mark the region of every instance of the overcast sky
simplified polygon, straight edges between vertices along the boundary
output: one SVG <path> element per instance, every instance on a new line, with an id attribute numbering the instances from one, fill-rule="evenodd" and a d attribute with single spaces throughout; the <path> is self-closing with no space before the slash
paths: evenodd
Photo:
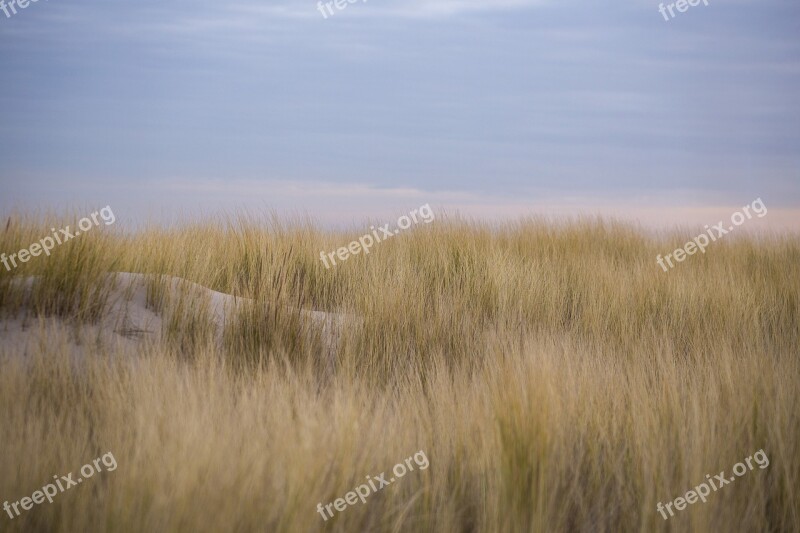
<path id="1" fill-rule="evenodd" d="M 122 216 L 135 218 L 158 212 L 273 208 L 283 212 L 304 212 L 324 222 L 351 222 L 367 215 L 390 219 L 424 202 L 485 217 L 605 207 L 632 213 L 671 213 L 684 222 L 686 210 L 739 207 L 760 196 L 769 207 L 790 212 L 800 207 L 800 4 L 797 0 L 709 1 L 665 21 L 654 1 L 524 0 L 360 0 L 324 19 L 315 1 L 99 0 L 40 0 L 8 18 L 0 10 L 0 210 L 113 205 Z"/>

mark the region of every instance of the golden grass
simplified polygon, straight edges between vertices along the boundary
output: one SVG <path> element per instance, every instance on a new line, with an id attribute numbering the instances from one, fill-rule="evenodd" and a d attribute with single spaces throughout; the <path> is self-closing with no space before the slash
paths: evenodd
<path id="1" fill-rule="evenodd" d="M 42 276 L 32 314 L 76 317 L 74 323 L 89 322 L 106 308 L 103 272 L 113 270 L 179 276 L 216 290 L 255 299 L 239 311 L 218 348 L 209 340 L 206 308 L 168 295 L 156 276 L 149 295 L 153 306 L 173 309 L 167 344 L 143 347 L 142 357 L 131 361 L 111 357 L 102 347 L 87 346 L 88 357 L 76 364 L 66 353 L 68 332 L 43 327 L 40 353 L 0 358 L 0 498 L 15 501 L 110 450 L 120 466 L 10 520 L 0 515 L 4 530 L 27 531 L 800 531 L 800 314 L 800 240 L 785 236 L 730 236 L 664 274 L 654 258 L 688 241 L 688 234 L 654 238 L 628 226 L 598 220 L 556 225 L 531 220 L 499 227 L 441 219 L 401 235 L 326 271 L 318 253 L 345 245 L 359 235 L 321 232 L 308 225 L 260 225 L 251 220 L 212 221 L 178 229 L 152 228 L 129 234 L 97 228 L 10 273 L 0 267 L 0 316 L 29 313 L 12 276 Z M 301 308 L 354 313 L 365 320 L 344 335 L 333 376 L 322 373 L 320 343 L 302 333 L 295 313 Z M 655 504 L 669 501 L 761 449 L 769 456 L 770 467 L 753 471 L 664 522 Z M 422 449 L 431 463 L 325 522 L 315 510 Z M 48 234 L 53 221 L 26 220 L 0 235 L 0 251 L 15 251 Z"/>

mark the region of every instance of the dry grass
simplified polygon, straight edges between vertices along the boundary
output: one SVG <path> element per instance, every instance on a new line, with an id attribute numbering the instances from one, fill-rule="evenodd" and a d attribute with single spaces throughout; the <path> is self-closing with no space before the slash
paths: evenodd
<path id="1" fill-rule="evenodd" d="M 0 267 L 0 315 L 72 316 L 71 329 L 92 320 L 105 309 L 103 272 L 113 270 L 179 276 L 216 290 L 254 299 L 226 329 L 221 348 L 209 340 L 205 307 L 166 295 L 156 276 L 149 295 L 152 307 L 175 309 L 166 345 L 144 346 L 142 358 L 131 361 L 110 358 L 103 348 L 87 344 L 88 358 L 76 365 L 63 348 L 70 333 L 43 327 L 40 353 L 0 358 L 0 497 L 13 502 L 110 450 L 119 466 L 12 520 L 0 514 L 0 524 L 12 531 L 800 531 L 800 265 L 800 241 L 793 237 L 728 237 L 664 274 L 654 258 L 686 242 L 686 234 L 652 238 L 626 226 L 595 220 L 557 226 L 529 220 L 499 228 L 445 219 L 397 237 L 326 271 L 318 252 L 342 246 L 358 235 L 323 233 L 306 224 L 260 226 L 253 221 L 235 220 L 125 234 L 96 229 L 9 274 Z M 334 376 L 320 372 L 320 345 L 302 332 L 294 314 L 300 308 L 347 312 L 364 317 L 364 324 L 344 335 Z M 431 464 L 325 522 L 315 510 L 421 449 Z M 665 522 L 656 511 L 656 502 L 667 502 L 761 449 L 769 456 L 770 467 L 755 470 Z M 46 235 L 53 222 L 28 220 L 0 235 L 0 251 L 17 250 Z M 42 276 L 31 307 L 25 303 L 11 275 Z"/>

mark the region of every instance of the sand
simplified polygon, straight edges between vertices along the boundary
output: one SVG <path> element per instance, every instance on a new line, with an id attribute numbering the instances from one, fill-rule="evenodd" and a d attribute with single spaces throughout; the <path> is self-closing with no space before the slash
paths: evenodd
<path id="1" fill-rule="evenodd" d="M 86 353 L 89 346 L 95 345 L 111 354 L 133 357 L 144 352 L 145 344 L 165 342 L 164 325 L 168 317 L 147 306 L 147 282 L 153 279 L 150 275 L 123 272 L 110 274 L 113 278 L 109 310 L 96 324 L 75 324 L 74 320 L 58 317 L 35 317 L 23 307 L 23 312 L 12 318 L 0 318 L 0 354 L 7 356 L 24 356 L 39 351 L 42 343 L 57 345 L 59 349 L 68 350 L 77 361 Z M 172 297 L 181 295 L 193 302 L 208 302 L 216 344 L 221 345 L 223 328 L 233 311 L 249 300 L 213 290 L 178 277 L 162 276 Z M 358 326 L 363 320 L 355 315 L 300 309 L 299 314 L 301 323 L 319 331 L 326 348 L 327 364 L 330 370 L 334 369 L 337 350 L 343 328 Z M 38 280 L 35 276 L 14 280 L 30 291 Z M 295 308 L 284 306 L 284 310 L 299 311 Z"/>

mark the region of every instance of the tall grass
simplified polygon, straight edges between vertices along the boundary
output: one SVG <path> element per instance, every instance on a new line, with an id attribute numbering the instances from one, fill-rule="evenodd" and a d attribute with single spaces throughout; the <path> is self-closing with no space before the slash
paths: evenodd
<path id="1" fill-rule="evenodd" d="M 104 269 L 154 274 L 148 302 L 169 317 L 165 345 L 142 345 L 142 357 L 129 361 L 110 358 L 89 345 L 83 365 L 71 365 L 66 334 L 49 325 L 37 354 L 0 357 L 0 498 L 15 501 L 102 453 L 113 451 L 119 469 L 88 481 L 12 521 L 0 514 L 0 521 L 11 530 L 88 531 L 800 531 L 800 314 L 800 241 L 792 236 L 730 237 L 664 273 L 654 258 L 687 242 L 684 234 L 655 237 L 616 222 L 588 221 L 557 225 L 528 220 L 497 227 L 449 219 L 398 236 L 327 271 L 319 260 L 319 251 L 340 247 L 358 235 L 321 232 L 308 225 L 265 225 L 239 218 L 129 234 L 98 230 L 94 240 L 66 243 L 48 258 L 38 257 L 13 274 L 42 277 L 32 314 L 67 316 L 61 301 L 78 302 L 79 320 L 88 322 L 106 307 L 93 291 Z M 315 510 L 421 449 L 432 463 L 325 522 Z M 665 503 L 761 449 L 770 457 L 770 467 L 755 470 L 664 522 L 655 504 Z M 176 276 L 243 299 L 224 329 L 221 343 L 211 342 L 207 305 L 174 294 L 163 276 Z M 350 313 L 364 320 L 342 332 L 334 375 L 321 376 L 322 342 L 301 319 L 302 310 Z M 40 238 L 31 220 L 0 236 L 0 251 L 16 250 Z M 0 275 L 0 313 L 10 316 L 27 308 L 14 294 L 17 283 L 7 273 Z"/>

